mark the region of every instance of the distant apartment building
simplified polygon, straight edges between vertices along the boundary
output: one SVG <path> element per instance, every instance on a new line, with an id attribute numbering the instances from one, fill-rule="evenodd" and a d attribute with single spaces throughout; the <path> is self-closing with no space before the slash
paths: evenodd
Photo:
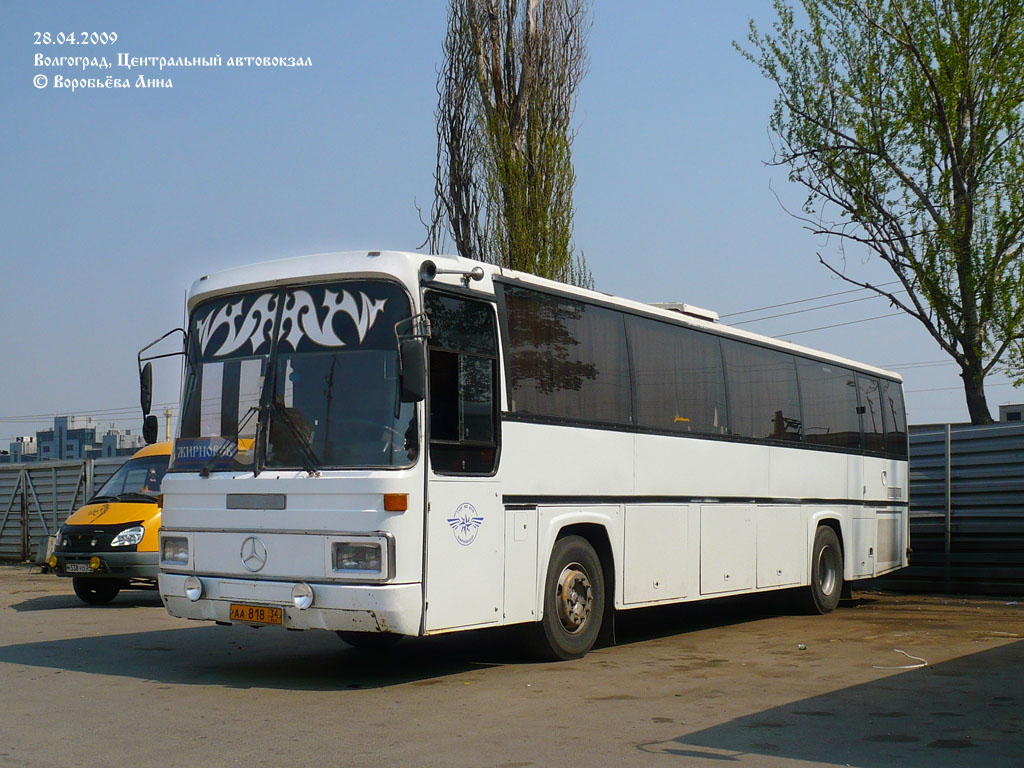
<path id="1" fill-rule="evenodd" d="M 114 429 L 113 424 L 105 433 L 100 434 L 101 427 L 92 416 L 55 416 L 53 428 L 37 432 L 35 436 L 18 436 L 10 443 L 8 455 L 0 456 L 0 463 L 16 463 L 65 459 L 83 459 L 130 455 L 146 444 L 142 435 L 131 430 Z"/>
<path id="2" fill-rule="evenodd" d="M 101 456 L 108 457 L 132 454 L 145 445 L 145 440 L 141 434 L 133 434 L 131 430 L 122 431 L 111 428 L 102 437 L 102 443 Z"/>
<path id="3" fill-rule="evenodd" d="M 10 444 L 9 448 L 10 460 L 13 463 L 17 463 L 34 460 L 37 452 L 37 446 L 36 437 L 32 436 L 16 436 Z"/>
<path id="4" fill-rule="evenodd" d="M 1008 404 L 999 406 L 999 422 L 1021 422 L 1024 411 L 1024 404 Z"/>
<path id="5" fill-rule="evenodd" d="M 92 417 L 72 416 L 56 416 L 53 429 L 37 432 L 38 452 L 38 460 L 93 458 L 89 450 L 101 449 L 101 445 L 96 436 L 98 425 Z"/>

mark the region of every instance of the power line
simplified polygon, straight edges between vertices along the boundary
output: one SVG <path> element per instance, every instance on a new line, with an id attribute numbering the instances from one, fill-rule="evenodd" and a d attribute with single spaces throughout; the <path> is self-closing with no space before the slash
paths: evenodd
<path id="1" fill-rule="evenodd" d="M 891 367 L 895 368 L 897 367 L 903 370 L 919 370 L 929 368 L 951 366 L 957 365 L 954 361 L 950 360 L 951 361 L 939 361 L 929 364 L 908 365 L 882 366 L 883 367 Z"/>
<path id="2" fill-rule="evenodd" d="M 809 298 L 797 300 L 736 312 L 720 315 L 720 318 L 731 317 L 793 305 L 842 295 L 846 295 L 869 289 L 863 288 L 856 288 Z M 901 281 L 895 280 L 880 284 L 876 287 L 884 287 L 900 283 Z"/>
<path id="3" fill-rule="evenodd" d="M 0 422 L 30 421 L 51 420 L 56 417 L 64 415 L 71 416 L 93 416 L 102 417 L 106 414 L 114 415 L 142 410 L 138 405 L 97 409 L 57 411 L 49 413 L 33 414 L 18 416 L 0 416 Z M 177 401 L 153 404 L 154 408 L 172 407 L 178 405 Z"/>
<path id="4" fill-rule="evenodd" d="M 818 311 L 824 309 L 881 298 L 886 298 L 876 293 L 875 295 L 822 305 L 821 306 L 791 311 L 738 322 L 730 324 L 733 326 L 739 326 L 757 322 L 809 312 Z M 905 291 L 898 291 L 895 293 L 905 293 Z"/>
<path id="5" fill-rule="evenodd" d="M 900 316 L 906 314 L 902 312 L 896 312 L 883 315 L 866 318 L 807 329 L 781 334 L 771 337 L 775 339 L 785 339 L 792 336 L 827 329 L 851 325 L 880 319 Z"/>
<path id="6" fill-rule="evenodd" d="M 907 393 L 936 392 L 941 391 L 959 391 L 963 389 L 962 385 L 961 386 L 947 387 L 910 390 L 906 390 Z M 1006 382 L 1008 383 L 990 384 L 986 384 L 985 389 L 1014 386 L 1012 383 Z"/>
<path id="7" fill-rule="evenodd" d="M 897 363 L 880 366 L 884 368 L 890 368 L 899 366 L 904 368 L 909 367 L 926 367 L 941 364 L 953 364 L 953 360 L 944 360 L 922 361 L 902 363 Z"/>

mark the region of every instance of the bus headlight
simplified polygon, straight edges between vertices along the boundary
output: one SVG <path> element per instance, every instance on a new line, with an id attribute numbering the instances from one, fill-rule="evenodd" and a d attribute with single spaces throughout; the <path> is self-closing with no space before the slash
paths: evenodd
<path id="1" fill-rule="evenodd" d="M 161 538 L 161 562 L 174 565 L 187 565 L 189 561 L 189 544 L 188 537 L 166 536 Z"/>
<path id="2" fill-rule="evenodd" d="M 395 578 L 395 544 L 393 536 L 386 532 L 376 532 L 371 535 L 358 535 L 330 537 L 326 539 L 325 556 L 329 576 L 346 580 L 373 582 L 383 582 Z"/>
<path id="3" fill-rule="evenodd" d="M 199 600 L 202 596 L 203 590 L 202 582 L 195 576 L 189 576 L 184 583 L 184 589 L 187 597 L 190 601 L 195 602 Z"/>
<path id="4" fill-rule="evenodd" d="M 292 599 L 295 606 L 300 610 L 304 610 L 308 608 L 312 605 L 314 596 L 312 588 L 304 582 L 300 582 L 293 587 L 292 592 Z"/>
<path id="5" fill-rule="evenodd" d="M 111 542 L 111 547 L 132 546 L 137 545 L 142 539 L 145 532 L 144 527 L 140 526 L 134 526 L 123 530 L 117 534 Z"/>
<path id="6" fill-rule="evenodd" d="M 334 542 L 333 549 L 333 567 L 335 571 L 348 571 L 371 572 L 377 574 L 382 573 L 383 557 L 381 543 L 374 541 L 360 542 L 352 541 Z"/>

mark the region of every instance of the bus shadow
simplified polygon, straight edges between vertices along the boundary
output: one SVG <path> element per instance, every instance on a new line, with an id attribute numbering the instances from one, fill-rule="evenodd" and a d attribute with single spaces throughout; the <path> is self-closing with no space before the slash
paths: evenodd
<path id="1" fill-rule="evenodd" d="M 398 646 L 383 653 L 356 649 L 342 642 L 333 632 L 315 631 L 289 634 L 285 640 L 278 631 L 239 627 L 205 626 L 25 643 L 0 647 L 0 663 L 139 679 L 166 684 L 232 687 L 242 689 L 330 690 L 382 688 L 428 680 L 523 660 L 514 637 L 500 630 L 486 630 L 432 638 L 405 638 Z"/>
<path id="2" fill-rule="evenodd" d="M 615 645 L 626 645 L 671 636 L 676 636 L 707 629 L 754 622 L 779 616 L 805 613 L 797 605 L 798 595 L 791 591 L 733 596 L 680 604 L 652 607 L 618 612 L 615 617 Z M 869 594 L 858 594 L 854 598 L 841 601 L 839 610 L 872 604 L 878 600 Z M 605 633 L 598 647 L 610 646 L 609 636 Z"/>
<path id="3" fill-rule="evenodd" d="M 115 610 L 139 607 L 151 607 L 162 608 L 163 606 L 158 593 L 154 590 L 123 591 L 110 603 L 100 606 L 88 606 L 73 593 L 56 595 L 52 594 L 27 599 L 9 606 L 12 610 L 19 612 L 70 609 L 78 608 L 96 610 Z"/>
<path id="4" fill-rule="evenodd" d="M 332 632 L 316 631 L 289 633 L 284 640 L 278 629 L 241 626 L 221 627 L 199 624 L 181 628 L 27 643 L 0 647 L 0 662 L 147 680 L 168 684 L 304 690 L 372 689 L 429 681 L 481 668 L 536 663 L 522 643 L 522 627 L 485 629 L 423 638 L 406 638 L 396 647 L 380 653 L 351 648 Z M 778 615 L 781 603 L 763 595 L 748 595 L 695 603 L 622 612 L 616 618 L 616 645 L 627 645 L 734 624 L 749 623 Z M 103 611 L 143 607 L 162 608 L 158 594 L 144 591 L 123 593 L 107 606 L 86 606 L 75 595 L 48 595 L 25 600 L 11 607 L 17 611 L 63 610 Z"/>
<path id="5" fill-rule="evenodd" d="M 908 768 L 951 768 L 972 764 L 995 768 L 1020 766 L 1024 760 L 1024 721 L 1024 642 L 1018 642 L 784 705 L 664 741 L 637 745 L 639 751 L 680 758 L 680 764 L 692 764 L 696 758 L 714 762 L 737 762 L 750 756 L 870 768 L 882 765 L 898 765 Z"/>

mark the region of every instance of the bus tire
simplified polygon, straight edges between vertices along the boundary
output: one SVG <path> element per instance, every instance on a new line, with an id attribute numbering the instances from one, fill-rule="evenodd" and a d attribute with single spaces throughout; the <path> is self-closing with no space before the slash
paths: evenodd
<path id="1" fill-rule="evenodd" d="M 346 643 L 360 650 L 377 651 L 384 651 L 393 647 L 402 639 L 403 635 L 392 633 L 349 631 L 337 630 L 336 634 Z"/>
<path id="2" fill-rule="evenodd" d="M 600 632 L 606 601 L 603 571 L 599 558 L 590 543 L 581 536 L 571 535 L 557 540 L 552 550 L 545 580 L 543 618 L 533 628 L 532 648 L 538 656 L 550 660 L 568 660 L 582 657 L 592 648 Z"/>
<path id="3" fill-rule="evenodd" d="M 827 525 L 820 525 L 815 534 L 810 565 L 810 584 L 806 589 L 804 607 L 807 612 L 813 614 L 826 614 L 832 612 L 838 605 L 843 589 L 843 557 L 839 539 L 834 529 Z"/>
<path id="4" fill-rule="evenodd" d="M 102 605 L 110 603 L 117 595 L 121 588 L 121 583 L 115 580 L 80 577 L 74 577 L 72 581 L 74 590 L 77 596 L 84 602 L 91 605 Z"/>

